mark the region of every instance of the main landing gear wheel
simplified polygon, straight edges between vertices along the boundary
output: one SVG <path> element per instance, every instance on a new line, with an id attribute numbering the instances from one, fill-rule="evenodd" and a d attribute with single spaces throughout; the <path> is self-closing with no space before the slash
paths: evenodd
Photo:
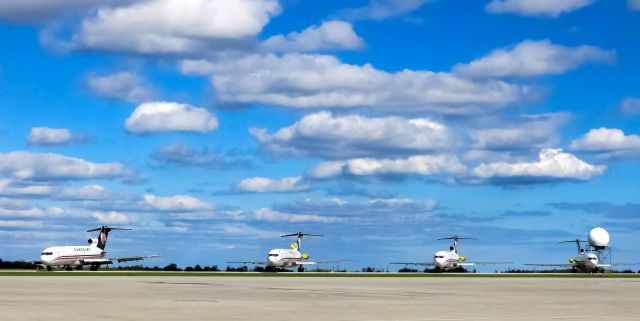
<path id="1" fill-rule="evenodd" d="M 298 267 L 298 272 L 304 272 L 304 268 L 302 265 Z"/>
<path id="2" fill-rule="evenodd" d="M 47 266 L 46 269 L 48 271 L 52 271 L 52 267 L 51 266 Z"/>
<path id="3" fill-rule="evenodd" d="M 73 268 L 70 266 L 65 266 L 65 271 L 73 271 Z"/>
<path id="4" fill-rule="evenodd" d="M 90 267 L 90 271 L 98 271 L 98 267 L 97 265 L 93 265 Z"/>
<path id="5" fill-rule="evenodd" d="M 83 270 L 83 266 L 81 265 L 79 266 L 78 267 L 77 265 L 76 270 L 81 270 L 79 271 Z"/>

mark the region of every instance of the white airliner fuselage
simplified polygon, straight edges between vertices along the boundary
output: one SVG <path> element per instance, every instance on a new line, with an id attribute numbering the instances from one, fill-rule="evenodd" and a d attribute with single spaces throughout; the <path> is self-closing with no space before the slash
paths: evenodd
<path id="1" fill-rule="evenodd" d="M 446 270 L 447 269 L 453 269 L 457 268 L 461 266 L 470 265 L 466 263 L 462 263 L 462 257 L 455 252 L 455 249 L 450 251 L 439 251 L 434 254 L 433 265 L 437 268 Z"/>
<path id="2" fill-rule="evenodd" d="M 295 267 L 305 264 L 302 253 L 296 249 L 273 249 L 268 253 L 268 257 L 267 261 L 268 265 L 278 268 L 282 268 Z"/>
<path id="3" fill-rule="evenodd" d="M 131 230 L 124 228 L 115 228 L 106 226 L 102 226 L 86 232 L 100 231 L 97 239 L 89 239 L 88 245 L 82 246 L 56 246 L 47 248 L 41 252 L 40 260 L 34 263 L 45 268 L 50 271 L 55 267 L 64 267 L 68 269 L 75 267 L 82 269 L 83 266 L 88 265 L 95 271 L 102 265 L 111 264 L 114 262 L 119 262 L 139 261 L 148 258 L 156 257 L 155 255 L 149 256 L 136 256 L 112 258 L 107 258 L 105 249 L 109 232 L 113 230 Z"/>
<path id="4" fill-rule="evenodd" d="M 577 256 L 573 259 L 575 264 L 577 268 L 582 269 L 589 269 L 593 270 L 597 269 L 599 265 L 599 261 L 597 255 L 593 253 L 587 252 L 589 253 L 583 253 Z"/>
<path id="5" fill-rule="evenodd" d="M 316 234 L 310 234 L 299 232 L 292 234 L 282 235 L 282 237 L 296 237 L 296 243 L 291 244 L 291 249 L 273 249 L 268 252 L 267 261 L 264 262 L 260 261 L 228 261 L 227 263 L 257 264 L 262 265 L 267 265 L 276 269 L 297 267 L 299 271 L 304 271 L 304 265 L 313 265 L 321 263 L 340 262 L 335 260 L 331 261 L 308 261 L 310 255 L 301 252 L 301 241 L 304 236 L 323 236 Z"/>
<path id="6" fill-rule="evenodd" d="M 467 239 L 472 239 L 474 238 L 456 236 L 441 238 L 437 240 L 453 240 L 452 246 L 450 246 L 449 251 L 438 251 L 434 254 L 432 262 L 394 262 L 389 264 L 410 265 L 433 266 L 438 270 L 450 270 L 464 267 L 475 266 L 479 264 L 506 264 L 512 262 L 465 262 L 465 256 L 459 255 L 458 240 Z"/>
<path id="7" fill-rule="evenodd" d="M 593 252 L 587 251 L 581 247 L 581 242 L 585 242 L 578 239 L 574 240 L 568 241 L 563 241 L 559 243 L 576 243 L 578 255 L 574 259 L 573 257 L 569 258 L 569 263 L 561 264 L 523 264 L 529 266 L 537 266 L 560 267 L 571 268 L 585 272 L 598 271 L 599 269 L 612 267 L 612 264 L 600 264 L 597 254 Z M 620 265 L 627 265 L 625 264 L 617 264 Z"/>
<path id="8" fill-rule="evenodd" d="M 81 266 L 89 264 L 92 262 L 104 261 L 106 252 L 97 247 L 97 239 L 94 239 L 92 243 L 88 246 L 59 246 L 46 248 L 42 253 L 41 258 L 41 263 L 46 266 Z"/>

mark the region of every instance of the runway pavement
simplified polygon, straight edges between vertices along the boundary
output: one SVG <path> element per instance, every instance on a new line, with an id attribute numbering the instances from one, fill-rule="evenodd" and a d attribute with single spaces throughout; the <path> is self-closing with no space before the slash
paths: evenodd
<path id="1" fill-rule="evenodd" d="M 640 279 L 584 278 L 386 278 L 351 277 L 335 278 L 228 277 L 86 276 L 0 276 L 0 321 L 55 320 L 136 320 L 208 320 L 406 320 L 410 321 L 427 320 L 618 320 L 640 320 Z"/>

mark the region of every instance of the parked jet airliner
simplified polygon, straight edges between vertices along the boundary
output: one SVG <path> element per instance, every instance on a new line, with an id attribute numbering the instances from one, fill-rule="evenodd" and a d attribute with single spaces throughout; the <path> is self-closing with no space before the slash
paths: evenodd
<path id="1" fill-rule="evenodd" d="M 296 237 L 296 242 L 290 245 L 291 249 L 272 249 L 268 254 L 267 261 L 230 261 L 226 263 L 254 264 L 259 265 L 265 265 L 276 268 L 288 268 L 297 267 L 299 272 L 304 272 L 304 265 L 313 265 L 323 263 L 333 263 L 342 262 L 337 260 L 327 261 L 307 261 L 310 257 L 308 253 L 301 252 L 301 241 L 304 236 L 310 236 L 323 237 L 323 235 L 298 232 L 296 233 L 283 235 L 280 237 Z"/>
<path id="2" fill-rule="evenodd" d="M 568 258 L 569 263 L 547 264 L 523 264 L 527 266 L 556 267 L 569 268 L 582 272 L 595 272 L 616 266 L 630 266 L 639 265 L 636 263 L 622 263 L 604 264 L 600 263 L 598 255 L 591 251 L 586 251 L 581 245 L 582 242 L 587 243 L 588 241 L 577 239 L 573 240 L 567 241 L 562 241 L 558 243 L 576 243 L 578 256 Z"/>
<path id="3" fill-rule="evenodd" d="M 135 256 L 127 257 L 107 258 L 105 249 L 107 242 L 109 232 L 113 230 L 132 230 L 125 228 L 118 228 L 104 226 L 86 231 L 88 232 L 100 231 L 97 239 L 88 239 L 88 246 L 61 246 L 49 247 L 42 251 L 41 260 L 33 263 L 43 266 L 49 271 L 56 267 L 63 267 L 69 271 L 74 267 L 80 270 L 86 265 L 90 265 L 90 270 L 97 271 L 100 265 L 111 264 L 115 261 L 119 263 L 131 261 L 138 261 L 158 256 Z"/>
<path id="4" fill-rule="evenodd" d="M 432 262 L 394 262 L 389 264 L 408 265 L 412 265 L 433 266 L 439 270 L 449 270 L 461 267 L 473 266 L 483 264 L 507 264 L 513 262 L 465 262 L 466 258 L 464 255 L 459 255 L 458 244 L 458 240 L 467 239 L 475 239 L 473 238 L 456 236 L 440 238 L 437 240 L 454 240 L 448 251 L 438 251 L 434 254 Z"/>

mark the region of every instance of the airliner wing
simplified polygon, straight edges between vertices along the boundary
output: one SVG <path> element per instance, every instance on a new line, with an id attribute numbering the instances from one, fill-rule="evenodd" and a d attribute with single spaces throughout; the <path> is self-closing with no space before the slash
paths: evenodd
<path id="1" fill-rule="evenodd" d="M 101 258 L 99 259 L 81 259 L 80 262 L 84 265 L 98 265 L 111 264 L 113 263 L 112 259 Z"/>
<path id="2" fill-rule="evenodd" d="M 415 265 L 430 266 L 434 266 L 434 263 L 430 262 L 394 262 L 388 264 L 401 265 Z"/>
<path id="3" fill-rule="evenodd" d="M 608 267 L 625 266 L 636 266 L 640 265 L 640 263 L 614 263 L 612 264 L 599 264 L 596 266 L 601 267 Z"/>
<path id="4" fill-rule="evenodd" d="M 122 263 L 122 262 L 139 261 L 143 260 L 147 258 L 152 258 L 159 257 L 156 255 L 151 255 L 147 256 L 138 256 L 124 257 L 108 258 L 88 259 L 84 259 L 80 260 L 81 263 L 85 265 L 96 265 L 113 264 L 113 262 Z"/>
<path id="5" fill-rule="evenodd" d="M 295 264 L 302 265 L 309 265 L 322 264 L 333 263 L 348 262 L 351 260 L 320 260 L 316 261 L 306 261 L 298 262 Z"/>
<path id="6" fill-rule="evenodd" d="M 225 263 L 240 264 L 247 264 L 264 265 L 268 265 L 269 263 L 270 262 L 262 261 L 228 261 Z"/>
<path id="7" fill-rule="evenodd" d="M 125 262 L 136 261 L 140 261 L 149 258 L 154 258 L 159 256 L 157 255 L 151 255 L 147 256 L 141 256 L 121 257 L 107 259 L 113 261 L 117 261 L 118 263 Z"/>

